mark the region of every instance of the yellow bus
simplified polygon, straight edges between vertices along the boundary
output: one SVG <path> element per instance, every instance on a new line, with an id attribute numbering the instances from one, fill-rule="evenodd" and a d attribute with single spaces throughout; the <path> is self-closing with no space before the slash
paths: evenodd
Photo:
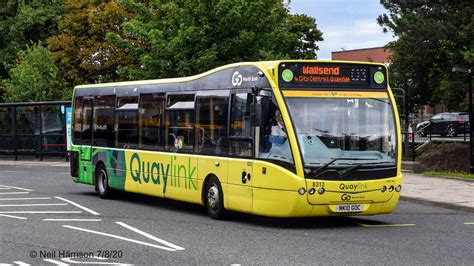
<path id="1" fill-rule="evenodd" d="M 337 61 L 295 61 L 290 60 L 230 64 L 193 77 L 87 85 L 78 86 L 74 89 L 71 156 L 71 173 L 73 181 L 93 185 L 101 198 L 109 198 L 116 189 L 204 205 L 210 217 L 218 219 L 228 210 L 274 217 L 296 217 L 342 215 L 373 215 L 393 212 L 396 207 L 401 192 L 401 143 L 399 119 L 393 95 L 389 87 L 386 66 L 374 63 Z"/>

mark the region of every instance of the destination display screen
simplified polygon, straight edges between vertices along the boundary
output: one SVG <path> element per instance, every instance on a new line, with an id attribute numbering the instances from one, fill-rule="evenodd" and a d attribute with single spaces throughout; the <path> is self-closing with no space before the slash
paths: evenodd
<path id="1" fill-rule="evenodd" d="M 386 88 L 386 71 L 384 67 L 375 65 L 353 64 L 323 63 L 292 63 L 281 63 L 279 66 L 279 85 L 283 88 L 338 88 L 371 89 L 382 89 Z"/>

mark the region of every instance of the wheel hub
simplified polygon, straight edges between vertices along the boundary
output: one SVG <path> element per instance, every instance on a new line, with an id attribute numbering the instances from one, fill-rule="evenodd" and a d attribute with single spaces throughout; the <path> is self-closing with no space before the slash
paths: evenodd
<path id="1" fill-rule="evenodd" d="M 100 177 L 99 188 L 101 192 L 104 192 L 105 190 L 105 188 L 107 184 L 106 182 L 107 182 L 106 174 L 104 170 L 100 170 L 100 174 L 99 172 Z"/>
<path id="2" fill-rule="evenodd" d="M 212 209 L 217 209 L 217 207 L 219 203 L 220 198 L 219 197 L 219 192 L 217 187 L 214 183 L 208 190 L 207 197 L 208 202 L 208 206 Z"/>

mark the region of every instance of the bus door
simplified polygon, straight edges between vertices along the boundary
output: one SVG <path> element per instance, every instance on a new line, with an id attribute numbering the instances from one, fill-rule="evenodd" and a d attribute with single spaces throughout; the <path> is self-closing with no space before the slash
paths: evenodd
<path id="1" fill-rule="evenodd" d="M 82 145 L 80 151 L 80 158 L 82 167 L 80 168 L 84 178 L 84 183 L 93 184 L 92 171 L 91 159 L 92 147 L 91 149 L 92 141 L 92 124 L 93 116 L 92 118 L 93 112 L 93 98 L 84 98 L 83 104 L 82 121 L 81 127 L 82 127 L 81 141 Z"/>
<path id="2" fill-rule="evenodd" d="M 248 212 L 253 210 L 253 161 L 252 157 L 253 149 L 253 131 L 251 123 L 251 114 L 250 109 L 253 98 L 251 91 L 244 91 L 231 94 L 229 138 L 229 150 L 228 171 L 228 187 L 226 196 L 228 208 L 234 210 Z"/>

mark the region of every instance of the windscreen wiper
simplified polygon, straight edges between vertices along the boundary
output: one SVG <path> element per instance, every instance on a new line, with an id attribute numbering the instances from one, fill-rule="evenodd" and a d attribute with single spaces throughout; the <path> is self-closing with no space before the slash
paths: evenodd
<path id="1" fill-rule="evenodd" d="M 352 166 L 349 167 L 342 170 L 338 171 L 337 172 L 341 179 L 347 176 L 356 170 L 363 166 L 372 165 L 382 164 L 386 164 L 390 162 L 375 162 L 373 163 L 363 163 Z"/>
<path id="2" fill-rule="evenodd" d="M 326 169 L 328 168 L 328 166 L 335 162 L 339 160 L 376 160 L 378 159 L 368 158 L 355 158 L 337 157 L 339 158 L 334 158 L 330 161 L 322 166 L 316 169 L 316 171 L 312 174 L 317 175 L 321 173 Z M 311 173 L 311 172 L 312 171 L 308 172 Z"/>
<path id="3" fill-rule="evenodd" d="M 391 102 L 390 101 L 376 98 L 370 98 L 368 99 L 373 100 L 385 103 L 391 105 Z"/>

